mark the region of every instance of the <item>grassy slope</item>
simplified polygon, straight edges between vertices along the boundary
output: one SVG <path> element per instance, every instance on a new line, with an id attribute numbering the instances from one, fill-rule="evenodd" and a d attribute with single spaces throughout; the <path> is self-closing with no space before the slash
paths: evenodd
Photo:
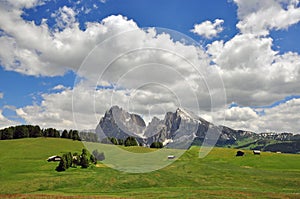
<path id="1" fill-rule="evenodd" d="M 194 147 L 173 164 L 161 170 L 142 174 L 133 174 L 117 171 L 107 167 L 92 167 L 88 169 L 71 168 L 64 172 L 59 173 L 54 170 L 58 163 L 47 163 L 46 157 L 67 152 L 80 152 L 83 147 L 81 142 L 64 139 L 38 138 L 4 141 L 0 141 L 0 194 L 48 194 L 71 195 L 98 195 L 115 197 L 148 198 L 210 198 L 214 197 L 221 198 L 262 198 L 275 197 L 282 198 L 291 197 L 300 198 L 300 155 L 264 153 L 260 156 L 254 156 L 250 151 L 246 151 L 246 157 L 235 157 L 236 149 L 214 148 L 209 155 L 202 159 L 198 159 L 199 148 Z M 141 148 L 133 148 L 129 150 L 141 152 Z M 1 199 L 9 195 L 0 195 Z M 35 195 L 26 195 L 31 198 Z"/>

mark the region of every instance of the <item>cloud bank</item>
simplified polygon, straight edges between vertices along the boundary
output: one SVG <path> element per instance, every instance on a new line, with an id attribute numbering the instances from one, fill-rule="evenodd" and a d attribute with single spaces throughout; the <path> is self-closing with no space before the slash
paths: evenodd
<path id="1" fill-rule="evenodd" d="M 194 111 L 210 121 L 235 128 L 256 131 L 287 131 L 299 133 L 299 98 L 292 98 L 280 104 L 275 103 L 289 96 L 299 95 L 300 86 L 300 55 L 295 52 L 280 53 L 273 49 L 274 40 L 269 34 L 271 30 L 283 30 L 297 23 L 300 19 L 298 1 L 292 0 L 288 1 L 278 0 L 257 1 L 235 0 L 234 2 L 238 7 L 237 13 L 239 21 L 236 26 L 240 32 L 228 40 L 213 40 L 206 47 L 192 45 L 193 41 L 176 40 L 174 35 L 181 35 L 173 31 L 158 32 L 154 29 L 141 29 L 134 20 L 120 15 L 109 16 L 98 22 L 86 22 L 84 30 L 80 29 L 76 19 L 77 11 L 65 6 L 53 13 L 56 23 L 53 29 L 48 26 L 45 18 L 40 25 L 25 20 L 21 17 L 23 8 L 34 7 L 44 2 L 32 0 L 25 3 L 21 1 L 9 1 L 0 5 L 0 46 L 0 56 L 1 66 L 6 70 L 15 71 L 26 75 L 41 76 L 63 76 L 68 69 L 74 71 L 78 76 L 73 89 L 59 85 L 53 88 L 56 93 L 43 93 L 41 103 L 18 108 L 15 112 L 28 123 L 39 124 L 43 127 L 94 129 L 99 119 L 110 106 L 116 104 L 143 115 L 147 119 L 154 115 L 163 116 L 165 111 L 174 111 L 177 106 L 182 106 Z M 224 19 L 217 19 L 213 22 L 205 21 L 195 25 L 192 32 L 209 39 L 216 37 L 223 29 Z M 232 101 L 239 106 L 229 108 Z M 6 118 L 1 115 L 2 121 Z"/>

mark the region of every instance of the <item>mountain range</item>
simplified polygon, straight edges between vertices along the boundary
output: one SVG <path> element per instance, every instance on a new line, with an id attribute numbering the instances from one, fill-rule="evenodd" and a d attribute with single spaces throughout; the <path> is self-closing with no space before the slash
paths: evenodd
<path id="1" fill-rule="evenodd" d="M 165 147 L 176 148 L 187 148 L 193 145 L 200 145 L 223 146 L 239 148 L 243 148 L 264 150 L 275 150 L 277 151 L 299 153 L 300 149 L 300 135 L 294 135 L 290 133 L 259 133 L 241 130 L 237 130 L 224 126 L 218 126 L 211 123 L 196 115 L 192 112 L 179 108 L 174 112 L 167 112 L 162 120 L 154 116 L 147 126 L 142 117 L 134 113 L 130 113 L 118 106 L 112 106 L 101 119 L 96 129 L 96 132 L 100 140 L 101 140 L 107 137 L 112 137 L 125 140 L 129 136 L 135 137 L 138 142 L 144 146 L 149 146 L 154 142 L 161 142 Z"/>

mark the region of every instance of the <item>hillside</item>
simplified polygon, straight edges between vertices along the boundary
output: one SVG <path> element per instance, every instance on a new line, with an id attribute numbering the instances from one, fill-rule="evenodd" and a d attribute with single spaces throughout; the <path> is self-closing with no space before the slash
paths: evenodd
<path id="1" fill-rule="evenodd" d="M 264 152 L 259 156 L 253 155 L 251 151 L 245 150 L 247 156 L 241 157 L 235 157 L 236 149 L 214 148 L 210 154 L 202 159 L 198 158 L 199 147 L 193 147 L 174 163 L 163 169 L 149 173 L 133 174 L 118 171 L 101 164 L 87 169 L 71 168 L 64 172 L 55 172 L 56 163 L 49 163 L 45 160 L 52 155 L 59 155 L 66 152 L 80 152 L 84 145 L 80 142 L 66 139 L 46 138 L 32 138 L 28 139 L 8 140 L 0 140 L 0 194 L 0 198 L 13 197 L 26 197 L 30 198 L 51 195 L 52 198 L 56 195 L 64 196 L 73 195 L 79 198 L 90 195 L 95 196 L 104 196 L 112 198 L 126 197 L 135 198 L 177 198 L 247 198 L 266 198 L 270 197 L 283 198 L 300 197 L 300 155 L 268 153 Z M 143 152 L 139 147 L 127 148 L 134 152 Z"/>

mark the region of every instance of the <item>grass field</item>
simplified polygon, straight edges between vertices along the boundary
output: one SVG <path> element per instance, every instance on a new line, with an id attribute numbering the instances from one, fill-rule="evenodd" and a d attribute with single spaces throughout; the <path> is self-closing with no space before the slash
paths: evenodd
<path id="1" fill-rule="evenodd" d="M 34 139 L 6 140 L 0 142 L 0 198 L 120 198 L 244 198 L 300 198 L 300 155 L 268 153 L 263 153 L 259 156 L 254 156 L 250 151 L 246 151 L 246 157 L 235 157 L 236 149 L 214 148 L 209 155 L 204 158 L 198 158 L 199 148 L 193 147 L 172 164 L 165 168 L 148 173 L 133 174 L 115 170 L 100 164 L 87 169 L 71 168 L 64 172 L 56 172 L 55 168 L 58 163 L 48 163 L 46 160 L 48 156 L 62 154 L 66 152 L 80 152 L 84 146 L 81 142 L 65 139 L 38 138 Z M 126 149 L 135 152 L 151 152 L 150 149 L 143 149 L 136 147 Z"/>

